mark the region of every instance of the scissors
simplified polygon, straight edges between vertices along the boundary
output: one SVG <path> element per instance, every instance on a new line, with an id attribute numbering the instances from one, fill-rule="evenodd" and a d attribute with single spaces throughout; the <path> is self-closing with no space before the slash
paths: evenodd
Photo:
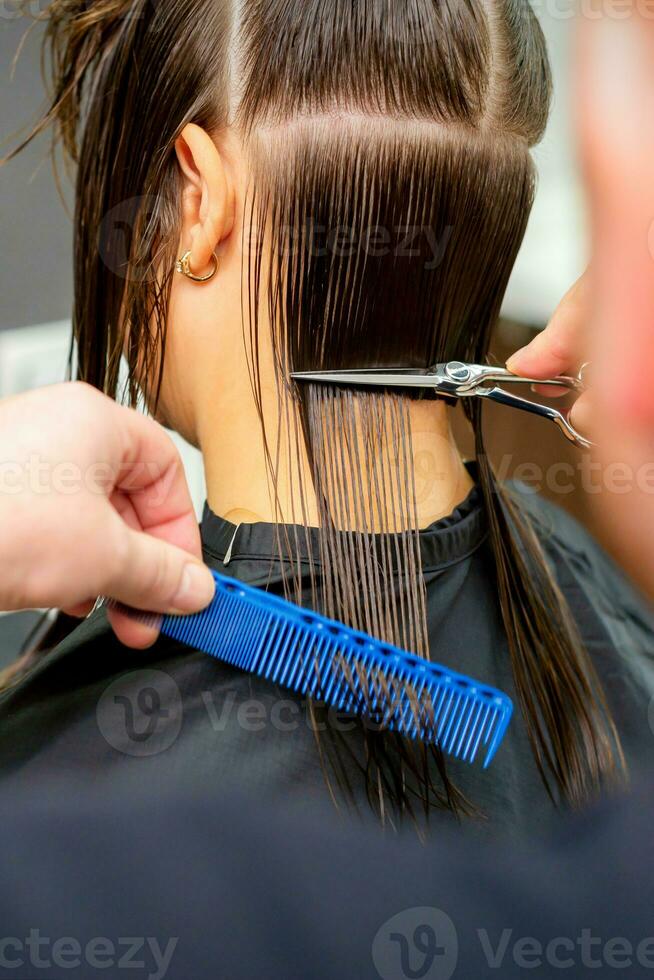
<path id="1" fill-rule="evenodd" d="M 576 430 L 570 422 L 570 411 L 563 412 L 551 406 L 535 403 L 506 391 L 499 384 L 521 384 L 563 387 L 579 394 L 586 390 L 583 374 L 589 365 L 583 365 L 577 377 L 560 376 L 548 380 L 528 378 L 515 375 L 503 368 L 452 361 L 448 363 L 425 369 L 370 369 L 346 371 L 307 372 L 293 373 L 290 377 L 299 382 L 366 387 L 430 389 L 445 397 L 454 398 L 478 397 L 543 417 L 555 423 L 569 441 L 580 448 L 587 449 L 594 445 Z"/>

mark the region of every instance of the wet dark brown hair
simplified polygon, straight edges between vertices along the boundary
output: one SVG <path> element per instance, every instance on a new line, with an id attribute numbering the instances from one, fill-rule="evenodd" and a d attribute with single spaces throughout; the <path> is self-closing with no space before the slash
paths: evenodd
<path id="1" fill-rule="evenodd" d="M 260 398 L 257 351 L 263 313 L 272 325 L 280 408 L 290 448 L 301 439 L 308 451 L 320 509 L 320 576 L 312 574 L 314 600 L 330 615 L 429 657 L 416 508 L 408 397 L 310 386 L 299 391 L 287 380 L 291 370 L 378 366 L 426 366 L 451 359 L 484 361 L 533 202 L 535 178 L 530 149 L 542 136 L 548 115 L 552 84 L 544 38 L 527 0 L 102 0 L 54 0 L 46 12 L 52 103 L 33 134 L 53 123 L 77 169 L 74 326 L 80 377 L 115 396 L 121 355 L 127 344 L 132 399 L 144 388 L 152 403 L 160 385 L 169 295 L 179 237 L 181 180 L 173 144 L 190 121 L 215 134 L 234 125 L 248 150 L 252 174 L 247 213 L 259 240 L 269 243 L 269 266 L 253 248 L 244 272 L 244 324 L 251 357 L 255 394 Z M 476 436 L 479 474 L 496 562 L 498 594 L 519 698 L 537 765 L 551 797 L 577 804 L 591 797 L 624 766 L 619 742 L 596 674 L 526 516 L 496 481 L 484 449 L 480 410 L 473 402 L 467 408 Z M 465 810 L 437 752 L 438 787 L 404 744 L 385 755 L 378 739 L 369 738 L 368 785 L 375 807 L 383 812 L 386 799 L 406 805 L 405 768 L 417 779 L 419 799 Z M 402 254 L 388 244 L 387 232 L 412 233 L 411 248 Z M 279 513 L 280 546 L 293 549 L 293 535 Z M 274 445 L 268 454 L 274 488 L 281 456 Z M 301 598 L 299 571 L 286 587 L 293 598 Z M 304 514 L 307 488 L 297 487 L 298 511 Z"/>

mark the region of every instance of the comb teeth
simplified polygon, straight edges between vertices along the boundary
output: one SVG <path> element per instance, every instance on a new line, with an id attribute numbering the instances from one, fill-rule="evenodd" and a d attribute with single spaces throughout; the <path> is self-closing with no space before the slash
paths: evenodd
<path id="1" fill-rule="evenodd" d="M 440 746 L 446 754 L 473 764 L 480 750 L 484 755 L 484 769 L 490 765 L 504 737 L 513 712 L 512 701 L 500 691 L 395 648 L 262 591 L 215 573 L 216 595 L 208 609 L 194 616 L 163 618 L 129 611 L 131 616 L 149 625 L 160 625 L 163 634 L 250 673 L 256 674 L 295 692 L 370 721 L 409 738 Z"/>

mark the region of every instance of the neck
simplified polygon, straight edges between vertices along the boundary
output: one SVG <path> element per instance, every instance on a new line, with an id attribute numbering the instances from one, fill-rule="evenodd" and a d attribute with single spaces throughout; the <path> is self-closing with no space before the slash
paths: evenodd
<path id="1" fill-rule="evenodd" d="M 277 464 L 278 479 L 275 502 L 271 497 L 270 481 L 260 417 L 253 403 L 252 396 L 223 390 L 221 399 L 203 398 L 202 404 L 209 407 L 200 427 L 200 442 L 205 464 L 209 504 L 214 513 L 233 523 L 271 523 L 278 519 L 288 524 L 305 522 L 311 526 L 319 525 L 318 508 L 311 481 L 309 462 L 303 445 L 299 452 L 284 453 L 276 460 L 276 435 L 279 431 L 276 393 L 271 386 L 264 390 L 264 418 L 269 440 L 268 450 Z M 418 525 L 425 528 L 451 513 L 470 492 L 473 482 L 463 463 L 452 435 L 447 406 L 437 402 L 415 402 L 409 406 Z M 381 525 L 393 527 L 393 513 L 381 514 Z M 300 484 L 306 488 L 303 511 L 300 507 L 297 489 Z"/>

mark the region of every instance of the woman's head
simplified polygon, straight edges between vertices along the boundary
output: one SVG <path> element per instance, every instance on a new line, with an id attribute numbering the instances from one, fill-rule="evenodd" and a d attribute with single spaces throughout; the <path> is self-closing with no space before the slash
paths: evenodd
<path id="1" fill-rule="evenodd" d="M 159 343 L 172 316 L 164 316 L 176 258 L 185 244 L 201 266 L 211 248 L 251 260 L 256 250 L 249 227 L 241 254 L 242 223 L 230 220 L 234 212 L 247 223 L 249 205 L 256 201 L 257 232 L 265 212 L 275 263 L 284 263 L 284 345 L 295 366 L 367 362 L 426 363 L 444 356 L 483 356 L 527 219 L 534 185 L 529 149 L 542 136 L 549 107 L 550 77 L 544 39 L 526 0 L 358 0 L 265 0 L 195 0 L 182 4 L 169 0 L 56 0 L 48 7 L 57 83 L 52 115 L 60 122 L 68 149 L 78 161 L 76 331 L 80 342 L 80 372 L 95 384 L 115 391 L 120 356 L 126 348 L 134 377 L 156 392 Z M 232 296 L 236 269 L 224 261 L 213 289 L 196 290 L 220 321 L 222 295 Z M 209 134 L 218 151 L 214 160 L 197 140 L 184 140 L 191 122 Z"/>
<path id="2" fill-rule="evenodd" d="M 58 122 L 70 153 L 77 162 L 75 329 L 81 377 L 113 394 L 117 391 L 121 355 L 127 355 L 132 398 L 141 390 L 167 421 L 200 446 L 218 425 L 238 447 L 243 420 L 255 416 L 264 424 L 261 445 L 246 445 L 243 457 L 266 456 L 274 508 L 280 524 L 320 522 L 320 576 L 310 575 L 325 612 L 425 655 L 429 655 L 420 560 L 410 399 L 382 393 L 363 394 L 311 386 L 298 390 L 288 380 L 292 369 L 427 365 L 450 358 L 484 360 L 511 270 L 524 235 L 535 189 L 531 147 L 543 136 L 552 86 L 544 38 L 527 0 L 52 0 L 49 10 L 55 81 L 52 109 L 42 124 Z M 546 782 L 569 799 L 581 798 L 613 770 L 612 733 L 566 608 L 524 520 L 500 492 L 485 456 L 479 411 L 470 407 L 497 566 L 498 588 L 519 695 L 537 760 Z M 202 272 L 219 255 L 218 274 L 200 287 L 174 274 L 176 258 L 190 247 L 194 272 Z M 379 531 L 398 534 L 395 549 L 376 547 Z M 294 530 L 280 530 L 280 548 L 293 549 Z M 290 511 L 280 507 L 282 482 L 290 485 Z M 213 402 L 229 413 L 219 419 L 206 408 Z"/>

